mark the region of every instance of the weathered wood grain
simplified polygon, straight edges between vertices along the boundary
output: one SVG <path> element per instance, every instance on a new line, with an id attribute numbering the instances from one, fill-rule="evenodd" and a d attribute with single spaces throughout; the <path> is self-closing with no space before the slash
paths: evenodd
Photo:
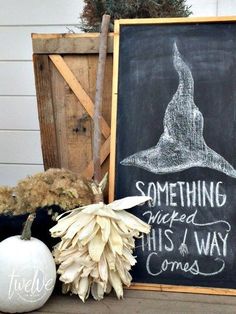
<path id="1" fill-rule="evenodd" d="M 33 52 L 37 54 L 88 54 L 86 53 L 93 54 L 98 54 L 99 42 L 99 33 L 93 33 L 89 34 L 32 34 L 32 38 Z M 110 33 L 108 39 L 108 53 L 113 53 L 113 35 L 114 34 Z"/>
<path id="2" fill-rule="evenodd" d="M 110 127 L 111 124 L 111 110 L 112 88 L 112 84 L 113 62 L 113 55 L 108 55 L 106 60 L 105 77 L 103 96 L 102 115 L 105 120 Z M 89 74 L 90 79 L 89 84 L 89 93 L 93 99 L 95 98 L 96 86 L 96 78 L 98 58 L 96 55 L 88 54 Z M 110 140 L 103 138 L 102 140 L 101 159 L 103 164 L 102 169 L 102 175 L 108 172 L 109 166 L 109 159 L 108 157 L 110 153 Z M 91 177 L 93 170 L 93 166 L 91 161 L 86 171 L 88 170 L 89 177 Z"/>
<path id="3" fill-rule="evenodd" d="M 96 80 L 96 89 L 94 105 L 94 113 L 93 122 L 94 126 L 93 131 L 93 143 L 92 141 L 93 151 L 94 174 L 93 178 L 95 183 L 99 184 L 102 180 L 100 152 L 102 147 L 101 142 L 102 133 L 101 130 L 102 108 L 103 98 L 104 82 L 105 74 L 105 70 L 107 55 L 107 48 L 108 36 L 110 21 L 110 15 L 104 14 L 102 18 L 101 31 L 99 43 L 99 51 L 97 71 Z M 103 201 L 103 193 L 100 193 L 99 199 Z"/>
<path id="4" fill-rule="evenodd" d="M 68 152 L 67 137 L 66 135 L 67 131 L 66 120 L 66 116 L 65 97 L 66 85 L 65 81 L 61 75 L 52 63 L 53 62 L 49 62 L 50 66 L 51 79 L 52 85 L 51 83 L 52 93 L 52 99 L 54 115 L 55 130 L 56 134 L 58 159 L 60 167 L 64 168 L 69 169 L 68 158 Z"/>
<path id="5" fill-rule="evenodd" d="M 67 143 L 65 143 L 68 147 L 68 159 L 69 169 L 81 174 L 86 167 L 89 161 L 92 157 L 91 136 L 92 138 L 92 120 L 80 100 L 74 92 L 66 82 L 65 97 L 66 119 L 66 131 Z M 84 90 L 86 94 L 90 98 L 88 90 L 89 82 L 88 63 L 87 56 L 83 55 L 78 56 L 64 56 L 64 60 L 67 65 L 73 72 L 74 78 L 79 81 Z"/>
<path id="6" fill-rule="evenodd" d="M 94 168 L 92 158 L 92 137 L 94 109 L 94 103 L 96 88 L 96 78 L 98 59 L 99 34 L 92 34 L 33 34 L 32 38 L 35 56 L 40 57 L 40 53 L 46 53 L 50 61 L 50 71 L 48 74 L 51 81 L 51 100 L 53 109 L 57 147 L 54 147 L 58 162 L 57 163 L 58 167 L 64 167 L 81 174 L 85 175 L 90 179 L 93 175 Z M 102 147 L 101 152 L 102 176 L 108 171 L 109 166 L 110 140 L 110 131 L 112 87 L 113 57 L 109 53 L 106 63 L 102 110 Z M 112 52 L 113 48 L 113 34 L 109 34 L 108 45 L 108 52 Z M 48 148 L 44 145 L 43 150 Z M 44 123 L 42 118 L 40 124 Z M 50 165 L 55 167 L 54 163 Z"/>
<path id="7" fill-rule="evenodd" d="M 74 92 L 81 104 L 92 118 L 93 118 L 94 114 L 94 104 L 92 100 L 89 96 L 80 82 L 79 78 L 76 79 L 76 77 L 72 70 L 67 65 L 61 56 L 55 55 L 50 55 L 50 58 L 67 83 L 72 90 Z M 101 120 L 101 126 L 102 132 L 106 139 L 110 134 L 110 128 L 107 124 L 103 117 Z"/>
<path id="8" fill-rule="evenodd" d="M 60 167 L 58 155 L 58 148 L 57 143 L 55 122 L 54 115 L 54 110 L 52 100 L 51 75 L 49 63 L 49 59 L 47 55 L 39 56 L 34 54 L 34 61 L 35 81 L 37 93 L 38 112 L 39 116 L 41 139 L 42 152 L 45 170 L 51 167 Z"/>

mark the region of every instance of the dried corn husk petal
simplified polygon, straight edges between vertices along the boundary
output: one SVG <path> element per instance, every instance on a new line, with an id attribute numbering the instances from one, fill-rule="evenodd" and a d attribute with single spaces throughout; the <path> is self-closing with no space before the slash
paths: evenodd
<path id="1" fill-rule="evenodd" d="M 109 238 L 110 232 L 110 219 L 109 219 L 105 217 L 97 216 L 96 219 L 98 225 L 100 226 L 102 234 L 102 238 L 104 242 L 107 242 Z"/>
<path id="2" fill-rule="evenodd" d="M 118 299 L 123 298 L 123 288 L 122 283 L 120 277 L 118 273 L 112 270 L 109 273 L 109 281 L 112 286 L 114 289 L 116 293 Z"/>
<path id="3" fill-rule="evenodd" d="M 69 211 L 67 215 L 65 213 L 57 217 L 57 224 L 50 230 L 52 237 L 61 237 L 61 242 L 54 248 L 54 257 L 56 262 L 59 266 L 58 271 L 60 275 L 60 279 L 63 283 L 63 293 L 71 292 L 78 295 L 83 302 L 89 297 L 90 291 L 95 300 L 101 300 L 105 293 L 109 293 L 113 287 L 119 299 L 123 297 L 123 284 L 129 286 L 131 282 L 132 278 L 129 272 L 132 266 L 136 263 L 136 258 L 132 255 L 135 245 L 134 238 L 139 236 L 142 233 L 148 233 L 151 227 L 138 218 L 124 210 L 143 203 L 151 199 L 148 197 L 141 196 L 139 197 L 130 197 L 115 201 L 108 205 L 101 203 L 89 205 Z"/>
<path id="4" fill-rule="evenodd" d="M 103 299 L 104 295 L 104 291 L 105 293 L 103 286 L 98 283 L 94 282 L 92 285 L 91 289 L 91 293 L 94 299 L 98 301 L 101 301 L 99 300 Z"/>
<path id="5" fill-rule="evenodd" d="M 96 235 L 94 237 L 89 243 L 88 246 L 89 254 L 93 261 L 98 262 L 99 262 L 102 254 L 104 250 L 104 247 L 106 243 L 102 240 L 102 236 L 101 231 L 98 231 Z"/>
<path id="6" fill-rule="evenodd" d="M 136 206 L 146 202 L 147 200 L 147 198 L 146 196 L 134 197 L 130 196 L 132 197 L 121 198 L 123 199 L 113 201 L 113 202 L 108 205 L 108 206 L 114 210 L 118 211 L 121 210 L 129 209 Z M 148 199 L 149 201 L 150 199 L 150 198 Z"/>
<path id="7" fill-rule="evenodd" d="M 84 302 L 86 298 L 88 292 L 89 284 L 89 278 L 87 277 L 82 277 L 80 280 L 78 287 L 78 290 L 80 299 Z"/>
<path id="8" fill-rule="evenodd" d="M 108 280 L 108 267 L 107 262 L 105 258 L 104 253 L 103 253 L 100 259 L 98 266 L 100 278 L 104 281 L 102 282 L 107 282 Z"/>

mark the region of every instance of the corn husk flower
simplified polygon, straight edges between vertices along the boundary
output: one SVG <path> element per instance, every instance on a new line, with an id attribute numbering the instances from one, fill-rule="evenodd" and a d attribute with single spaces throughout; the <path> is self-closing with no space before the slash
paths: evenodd
<path id="1" fill-rule="evenodd" d="M 150 226 L 130 213 L 124 210 L 141 204 L 151 199 L 145 196 L 134 196 L 115 201 L 107 205 L 102 202 L 86 206 L 72 210 L 65 217 L 65 213 L 59 216 L 57 224 L 50 230 L 52 237 L 61 237 L 61 242 L 54 248 L 54 255 L 56 263 L 59 264 L 58 272 L 63 283 L 63 293 L 71 292 L 78 295 L 83 302 L 88 298 L 90 291 L 95 300 L 100 300 L 104 297 L 104 293 L 109 293 L 113 287 L 119 299 L 123 297 L 123 284 L 129 286 L 131 282 L 132 278 L 129 272 L 131 268 L 136 262 L 136 258 L 132 255 L 135 244 L 134 238 L 139 236 L 142 233 L 149 233 Z"/>

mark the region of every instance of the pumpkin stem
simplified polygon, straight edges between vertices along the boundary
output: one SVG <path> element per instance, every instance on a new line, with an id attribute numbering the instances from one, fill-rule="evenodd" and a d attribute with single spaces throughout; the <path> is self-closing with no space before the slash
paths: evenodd
<path id="1" fill-rule="evenodd" d="M 31 238 L 31 227 L 34 220 L 36 216 L 35 214 L 30 214 L 27 219 L 24 225 L 24 226 L 21 236 L 21 240 L 30 240 Z"/>

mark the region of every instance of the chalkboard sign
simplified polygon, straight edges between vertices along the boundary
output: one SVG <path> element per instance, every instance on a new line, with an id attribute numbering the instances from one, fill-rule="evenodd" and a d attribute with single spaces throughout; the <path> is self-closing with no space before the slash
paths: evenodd
<path id="1" fill-rule="evenodd" d="M 144 236 L 136 242 L 137 263 L 132 273 L 134 283 L 137 288 L 222 294 L 236 294 L 236 235 L 236 18 L 189 19 L 167 19 L 121 20 L 116 23 L 115 31 L 112 130 L 110 178 L 110 200 L 133 195 L 147 195 L 152 197 L 152 201 L 135 209 L 131 212 L 152 225 L 150 235 Z"/>

